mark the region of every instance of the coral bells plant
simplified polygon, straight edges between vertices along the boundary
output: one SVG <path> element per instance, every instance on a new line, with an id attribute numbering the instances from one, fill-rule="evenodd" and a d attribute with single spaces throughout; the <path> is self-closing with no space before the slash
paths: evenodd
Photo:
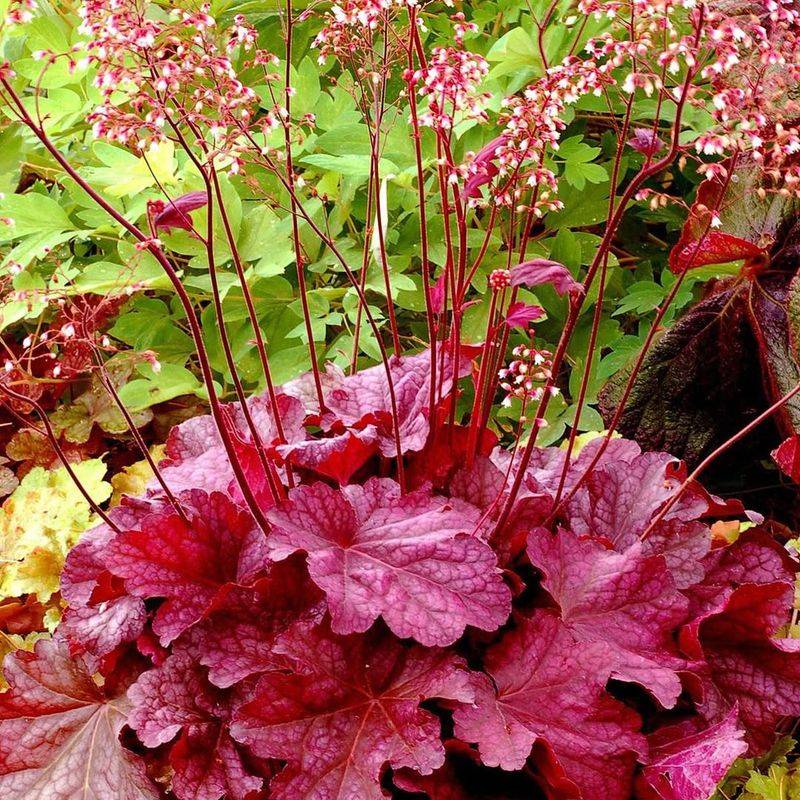
<path id="1" fill-rule="evenodd" d="M 89 69 L 93 83 L 92 137 L 142 160 L 149 194 L 127 206 L 91 181 L 37 102 L 41 86 L 25 87 L 8 63 L 0 71 L 4 110 L 35 140 L 54 171 L 168 286 L 208 411 L 171 427 L 162 459 L 153 456 L 140 432 L 143 403 L 129 403 L 106 365 L 118 355 L 106 329 L 112 303 L 153 299 L 153 277 L 90 304 L 77 278 L 39 292 L 38 301 L 56 306 L 48 333 L 15 343 L 0 381 L 3 404 L 51 444 L 98 518 L 67 556 L 61 580 L 63 615 L 52 637 L 7 656 L 0 705 L 0 793 L 11 800 L 267 800 L 518 797 L 706 800 L 740 755 L 761 756 L 800 714 L 800 647 L 791 635 L 797 564 L 760 515 L 704 489 L 697 479 L 712 462 L 793 401 L 800 384 L 782 385 L 768 407 L 688 467 L 672 455 L 615 435 L 644 362 L 683 283 L 696 267 L 742 260 L 734 285 L 752 287 L 778 258 L 798 188 L 796 102 L 800 17 L 794 3 L 608 2 L 551 3 L 535 21 L 530 83 L 499 98 L 490 91 L 489 58 L 468 49 L 480 34 L 479 22 L 455 12 L 449 44 L 428 46 L 429 26 L 443 21 L 439 5 L 355 0 L 295 16 L 292 2 L 279 12 L 281 54 L 261 46 L 277 37 L 238 16 L 218 22 L 209 9 L 117 0 L 80 6 L 80 43 L 36 53 L 44 69 Z M 621 230 L 634 213 L 687 207 L 668 177 L 681 170 L 699 177 L 700 188 L 670 263 L 675 279 L 646 332 L 604 431 L 578 438 L 592 391 L 607 288 Z M 48 412 L 19 376 L 37 348 L 46 352 L 48 378 L 73 367 L 90 371 L 153 473 L 144 491 L 108 508 L 83 487 Z M 236 232 L 242 205 L 231 186 L 284 212 L 308 371 L 282 380 L 257 305 L 258 264 Z M 317 120 L 301 103 L 292 56 L 299 30 L 360 117 L 361 160 L 314 152 Z M 568 190 L 608 182 L 601 227 L 586 264 L 539 247 L 567 212 Z M 353 299 L 354 322 L 331 362 L 324 363 L 314 306 L 322 291 Z M 754 235 L 729 224 L 731 191 L 745 176 L 776 223 Z M 366 208 L 357 248 L 342 248 L 335 190 Z M 565 393 L 572 403 L 569 430 L 561 443 L 542 446 L 549 406 Z M 384 163 L 393 123 L 411 143 L 413 165 L 398 178 Z M 258 374 L 245 375 L 226 297 L 235 292 Z M 180 153 L 183 181 L 160 181 L 155 162 L 163 151 Z M 400 230 L 415 241 L 410 273 L 397 272 L 393 251 Z M 569 135 L 577 118 L 611 154 L 605 167 L 592 161 L 601 150 Z M 402 306 L 399 275 L 420 288 L 417 309 Z M 22 26 L 36 10 L 14 1 L 4 25 Z M 336 268 L 320 287 L 317 250 Z M 559 51 L 549 35 L 559 25 L 570 33 Z M 165 365 L 146 351 L 151 383 Z"/>

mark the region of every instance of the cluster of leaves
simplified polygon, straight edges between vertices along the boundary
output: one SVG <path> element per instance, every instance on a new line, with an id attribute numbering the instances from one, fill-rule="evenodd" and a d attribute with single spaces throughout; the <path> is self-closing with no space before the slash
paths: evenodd
<path id="1" fill-rule="evenodd" d="M 722 796 L 779 797 L 793 781 L 787 747 L 763 755 L 800 712 L 800 653 L 793 609 L 797 564 L 760 516 L 703 490 L 674 454 L 694 463 L 798 384 L 794 232 L 784 224 L 793 210 L 776 191 L 742 215 L 741 204 L 764 188 L 731 164 L 702 163 L 697 153 L 724 152 L 712 112 L 697 99 L 709 86 L 693 56 L 666 67 L 657 102 L 647 78 L 600 57 L 583 71 L 574 56 L 609 29 L 620 8 L 544 0 L 486 2 L 448 19 L 416 4 L 341 3 L 328 15 L 259 8 L 251 28 L 240 2 L 173 12 L 160 4 L 84 2 L 81 17 L 55 6 L 27 20 L 27 3 L 12 0 L 0 76 L 9 124 L 2 132 L 0 219 L 4 410 L 12 424 L 2 480 L 13 492 L 0 513 L 0 609 L 8 690 L 0 696 L 0 791 L 11 799 L 169 800 L 567 798 L 707 800 L 723 778 Z M 678 52 L 680 25 L 696 25 L 696 41 L 741 40 L 724 18 L 711 36 L 693 2 L 666 4 L 660 19 Z M 796 397 L 777 415 L 786 440 L 775 458 L 791 477 L 800 477 Z M 649 33 L 632 17 L 605 45 L 642 56 Z M 543 143 L 529 150 L 509 134 L 523 97 Z M 525 154 L 522 187 L 504 199 L 502 161 L 516 145 Z M 537 118 L 536 99 L 561 64 L 573 106 L 558 95 Z M 784 4 L 732 10 L 731 24 L 773 24 Z M 712 401 L 761 382 L 765 391 L 726 417 Z M 706 297 L 649 349 L 655 328 L 669 325 L 711 277 Z M 603 426 L 600 409 L 631 438 L 577 438 Z M 730 141 L 763 154 L 764 140 L 744 125 Z M 446 89 L 454 110 L 429 105 L 420 126 L 415 105 Z M 786 176 L 797 132 L 774 136 Z M 510 346 L 518 359 L 503 371 L 508 394 L 499 410 L 496 377 Z M 600 400 L 600 388 L 641 353 L 634 385 L 623 371 Z M 681 234 L 682 202 L 708 170 Z M 484 55 L 488 64 L 479 96 L 467 92 Z M 450 57 L 465 70 L 436 84 Z M 165 89 L 176 70 L 186 70 L 187 85 Z M 216 42 L 209 11 L 229 26 Z M 496 116 L 504 134 L 475 121 Z M 659 21 L 657 2 L 638 9 Z"/>
<path id="2" fill-rule="evenodd" d="M 706 798 L 739 755 L 763 752 L 784 716 L 800 714 L 800 656 L 794 639 L 787 639 L 797 564 L 762 528 L 751 526 L 731 542 L 713 537 L 709 523 L 721 516 L 745 518 L 740 504 L 723 504 L 686 478 L 675 460 L 618 438 L 607 447 L 597 468 L 557 514 L 553 504 L 562 473 L 574 487 L 603 439 L 590 443 L 571 462 L 560 448 L 536 449 L 508 522 L 498 520 L 497 487 L 520 465 L 491 443 L 469 464 L 458 451 L 468 432 L 457 426 L 429 436 L 428 358 L 423 354 L 394 361 L 394 378 L 407 383 L 398 411 L 409 480 L 418 487 L 403 495 L 379 454 L 388 383 L 380 366 L 350 376 L 328 373 L 322 419 L 310 393 L 311 375 L 283 386 L 279 396 L 288 443 L 270 449 L 274 469 L 294 467 L 294 488 L 276 505 L 263 498 L 268 526 L 263 530 L 241 504 L 211 419 L 197 416 L 172 430 L 161 469 L 176 504 L 153 482 L 146 498 L 125 500 L 69 554 L 61 588 L 69 606 L 54 639 L 7 659 L 8 692 L 0 697 L 0 785 L 6 798 L 76 797 L 81 785 L 98 798 L 156 798 L 165 787 L 180 800 L 259 797 L 266 780 L 271 798 L 405 797 L 410 792 L 434 798 L 533 796 L 537 786 L 549 796 Z M 227 415 L 239 438 L 249 485 L 264 497 L 267 480 L 234 405 Z M 265 440 L 275 442 L 268 399 L 258 396 L 249 401 Z M 360 481 L 338 486 L 318 480 L 344 459 Z"/>
<path id="3" fill-rule="evenodd" d="M 797 742 L 789 737 L 784 737 L 777 742 L 769 752 L 759 758 L 741 758 L 737 760 L 712 800 L 725 800 L 725 798 L 736 798 L 740 800 L 789 800 L 797 796 L 800 789 L 800 772 L 796 763 L 796 752 Z"/>
<path id="4" fill-rule="evenodd" d="M 15 114 L 3 106 L 6 122 L 0 131 L 0 333 L 6 358 L 2 381 L 38 405 L 13 401 L 0 412 L 0 443 L 9 461 L 0 468 L 0 496 L 9 495 L 31 469 L 58 470 L 63 454 L 73 463 L 103 457 L 114 483 L 133 488 L 128 471 L 134 463 L 150 473 L 129 427 L 132 422 L 148 447 L 162 442 L 171 426 L 199 411 L 208 395 L 199 375 L 186 317 L 154 257 L 131 244 L 120 225 L 104 214 L 29 132 L 13 122 Z M 85 62 L 77 14 L 45 3 L 31 20 L 1 32 L 4 57 L 14 64 L 16 87 L 36 89 L 24 102 L 87 183 L 130 220 L 143 216 L 149 202 L 203 188 L 193 162 L 169 139 L 141 153 L 93 137 L 87 118 L 99 101 L 95 66 Z M 311 45 L 320 23 L 311 16 L 296 22 L 291 69 L 294 116 L 314 115 L 313 133 L 297 128 L 293 150 L 297 174 L 315 189 L 304 205 L 312 220 L 322 220 L 340 252 L 357 261 L 369 238 L 370 137 L 352 76 L 330 63 L 320 66 Z M 238 258 L 245 264 L 258 324 L 268 344 L 273 377 L 278 383 L 297 377 L 310 363 L 299 287 L 292 272 L 295 256 L 288 196 L 268 170 L 252 164 L 247 176 L 218 175 Z M 671 285 L 661 241 L 676 230 L 676 220 L 639 203 L 635 214 L 648 222 L 648 236 L 633 231 L 609 257 L 602 326 L 592 358 L 592 378 L 578 424 L 581 431 L 601 428 L 597 405 L 600 386 L 629 360 L 643 341 L 645 325 Z M 529 248 L 533 255 L 560 261 L 576 274 L 592 260 L 609 207 L 614 143 L 613 130 L 597 126 L 591 100 L 577 106 L 552 167 L 562 178 L 563 211 L 543 219 Z M 415 155 L 400 108 L 388 107 L 384 116 L 381 160 L 386 211 L 396 221 L 386 233 L 391 291 L 403 343 L 415 347 L 421 330 L 418 313 L 425 305 L 422 281 L 413 264 L 420 252 L 419 205 L 414 185 Z M 306 294 L 317 352 L 343 369 L 379 360 L 379 348 L 351 285 L 304 220 L 298 226 L 308 274 Z M 470 46 L 492 65 L 483 87 L 497 98 L 516 91 L 542 69 L 537 26 L 548 4 L 503 0 L 468 9 L 479 30 L 466 35 Z M 198 314 L 214 377 L 224 398 L 232 394 L 234 377 L 224 356 L 206 255 L 200 242 L 180 226 L 162 232 Z M 215 265 L 222 296 L 221 309 L 241 380 L 249 391 L 263 388 L 264 375 L 252 345 L 252 330 L 219 212 L 214 211 Z M 584 363 L 594 301 L 590 298 L 583 310 L 563 381 L 572 390 L 552 400 L 540 443 L 558 442 L 576 417 L 575 395 Z M 547 287 L 535 296 L 523 288 L 520 299 L 542 306 L 541 345 L 553 346 L 565 318 L 567 302 Z M 572 22 L 542 32 L 547 58 L 557 61 L 606 23 L 592 19 L 582 31 Z M 364 281 L 378 330 L 386 329 L 386 288 L 373 246 Z M 432 269 L 442 270 L 449 258 L 443 245 L 444 211 L 433 196 L 427 211 Z M 492 232 L 472 285 L 483 292 L 490 270 L 508 265 L 500 230 Z M 263 45 L 279 51 L 283 33 L 279 8 L 264 8 L 255 16 Z M 453 146 L 456 159 L 481 149 L 493 134 L 483 127 L 461 124 Z M 481 341 L 486 327 L 486 305 L 468 306 L 462 328 L 465 341 Z M 67 525 L 52 553 L 43 586 L 55 586 L 66 547 L 75 542 L 73 527 Z M 427 20 L 426 48 L 447 44 L 452 34 L 449 22 L 434 15 Z M 523 410 L 516 402 L 491 420 L 499 434 L 510 430 Z M 22 594 L 10 582 L 2 596 L 11 604 L 35 603 L 38 589 Z M 618 181 L 637 168 L 643 156 L 631 151 L 618 168 Z M 436 140 L 425 131 L 420 145 L 426 163 L 436 159 Z M 464 242 L 471 259 L 485 247 L 478 228 Z M 708 119 L 693 109 L 686 118 L 694 136 L 702 132 Z M 693 275 L 668 314 L 692 300 Z M 55 448 L 42 426 L 41 414 L 46 412 L 60 447 Z M 234 4 L 218 11 L 225 22 L 241 10 Z M 637 102 L 632 119 L 647 117 L 647 101 Z M 0 557 L 16 562 L 16 545 L 9 544 Z M 206 225 L 206 211 L 192 213 L 198 230 Z M 254 81 L 267 109 L 268 84 Z M 459 402 L 465 409 L 472 401 L 469 386 Z M 571 7 L 565 2 L 558 16 L 567 20 Z M 77 330 L 69 339 L 61 331 L 69 324 Z M 43 51 L 62 57 L 41 61 Z M 526 339 L 514 331 L 512 345 Z"/>
<path id="5" fill-rule="evenodd" d="M 61 608 L 59 600 L 60 575 L 67 554 L 91 523 L 91 509 L 65 468 L 50 471 L 34 466 L 0 508 L 0 598 L 0 656 L 21 649 L 29 649 L 59 620 Z M 89 492 L 94 502 L 100 503 L 109 498 L 111 486 L 103 480 L 107 468 L 101 460 L 93 459 L 74 465 L 75 473 Z"/>

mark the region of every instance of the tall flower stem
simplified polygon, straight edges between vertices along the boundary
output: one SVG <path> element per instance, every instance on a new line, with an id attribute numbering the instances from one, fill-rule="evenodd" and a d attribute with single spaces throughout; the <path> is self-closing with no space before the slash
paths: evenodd
<path id="1" fill-rule="evenodd" d="M 285 68 L 284 101 L 286 112 L 286 118 L 283 125 L 286 163 L 286 180 L 290 189 L 290 208 L 292 224 L 292 235 L 295 257 L 296 272 L 303 316 L 315 389 L 321 413 L 326 407 L 323 393 L 306 285 L 305 267 L 299 231 L 292 150 L 291 131 L 291 65 L 294 21 L 293 17 L 292 0 L 287 0 L 286 5 Z"/>
<path id="2" fill-rule="evenodd" d="M 201 164 L 177 126 L 173 124 L 173 128 L 179 141 L 203 180 L 207 197 L 207 224 L 205 237 L 201 237 L 205 247 L 212 292 L 212 301 L 217 319 L 221 345 L 237 398 L 268 485 L 273 502 L 278 502 L 283 496 L 283 488 L 266 453 L 260 433 L 253 419 L 233 354 L 226 326 L 217 269 L 214 247 L 214 219 L 215 199 L 219 202 L 220 214 L 234 259 L 238 261 L 238 251 L 222 201 L 221 189 L 211 162 L 208 167 Z M 198 143 L 212 163 L 213 158 L 196 130 L 194 130 Z M 279 416 L 276 400 L 271 406 L 277 424 Z M 244 272 L 239 262 L 240 280 L 245 288 Z M 256 330 L 258 325 L 253 311 L 251 323 Z M 153 237 L 157 237 L 157 230 L 152 230 Z M 270 370 L 267 363 L 267 375 Z"/>
<path id="3" fill-rule="evenodd" d="M 409 22 L 411 33 L 408 48 L 408 79 L 407 84 L 415 159 L 420 223 L 420 254 L 426 318 L 430 355 L 430 370 L 429 403 L 431 431 L 431 438 L 435 440 L 436 432 L 436 421 L 434 411 L 436 404 L 437 360 L 437 340 L 431 292 L 427 212 L 425 183 L 421 136 L 415 88 L 412 81 L 414 66 L 413 32 L 417 25 L 417 8 L 409 5 Z"/>
<path id="4" fill-rule="evenodd" d="M 570 310 L 553 359 L 552 376 L 545 387 L 542 399 L 539 404 L 530 435 L 522 455 L 513 483 L 498 521 L 498 530 L 504 526 L 515 502 L 535 447 L 540 421 L 544 418 L 554 384 L 562 365 L 566 351 L 579 317 L 582 306 L 599 268 L 610 248 L 629 203 L 644 183 L 660 172 L 672 162 L 679 150 L 682 113 L 688 98 L 689 87 L 694 76 L 693 70 L 688 70 L 676 107 L 672 138 L 667 154 L 657 162 L 641 169 L 626 188 L 607 226 L 603 237 L 584 281 L 584 293 L 576 299 L 570 301 Z"/>

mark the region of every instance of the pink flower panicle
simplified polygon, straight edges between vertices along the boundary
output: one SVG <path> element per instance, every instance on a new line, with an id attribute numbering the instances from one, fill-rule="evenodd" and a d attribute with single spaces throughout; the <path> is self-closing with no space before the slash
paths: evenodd
<path id="1" fill-rule="evenodd" d="M 488 280 L 490 288 L 494 291 L 499 291 L 510 286 L 512 277 L 511 271 L 506 269 L 496 269 L 490 273 Z"/>
<path id="2" fill-rule="evenodd" d="M 81 31 L 89 37 L 87 45 L 89 60 L 97 69 L 95 84 L 102 96 L 102 101 L 90 116 L 95 136 L 141 150 L 149 143 L 161 140 L 177 128 L 193 143 L 199 138 L 198 148 L 206 159 L 228 164 L 231 171 L 239 171 L 244 144 L 242 134 L 244 128 L 265 135 L 281 124 L 281 111 L 277 106 L 253 121 L 260 103 L 257 93 L 242 82 L 232 60 L 235 53 L 241 53 L 242 69 L 258 67 L 268 81 L 278 79 L 264 69 L 277 63 L 276 57 L 256 48 L 256 31 L 238 14 L 227 31 L 219 32 L 207 4 L 194 11 L 173 9 L 166 20 L 149 18 L 134 0 L 86 0 L 80 8 Z"/>
<path id="3" fill-rule="evenodd" d="M 463 12 L 458 12 L 450 17 L 453 22 L 453 36 L 455 44 L 459 47 L 463 45 L 465 36 L 469 33 L 476 33 L 480 30 L 476 22 L 467 21 Z"/>
<path id="4" fill-rule="evenodd" d="M 510 406 L 513 398 L 527 402 L 540 400 L 544 392 L 544 384 L 551 379 L 552 353 L 546 350 L 535 348 L 532 343 L 515 346 L 512 352 L 514 359 L 504 368 L 499 371 L 500 387 L 506 394 L 502 401 L 503 406 Z"/>
<path id="5" fill-rule="evenodd" d="M 391 9 L 405 4 L 400 0 L 346 0 L 334 4 L 324 16 L 325 23 L 313 41 L 313 46 L 320 51 L 319 62 L 323 63 L 329 56 L 345 61 L 352 59 L 371 41 L 371 34 L 378 29 L 381 24 L 388 21 Z"/>
<path id="6" fill-rule="evenodd" d="M 505 112 L 500 116 L 504 127 L 502 135 L 495 140 L 469 163 L 460 170 L 467 175 L 464 192 L 471 205 L 478 205 L 479 187 L 497 178 L 490 191 L 495 204 L 502 206 L 517 206 L 531 193 L 530 207 L 538 219 L 548 212 L 560 210 L 564 205 L 557 199 L 558 177 L 546 163 L 548 153 L 557 150 L 561 135 L 566 126 L 564 115 L 565 109 L 586 94 L 601 94 L 604 86 L 614 82 L 595 62 L 569 57 L 562 64 L 548 69 L 543 77 L 527 87 L 521 95 L 504 100 Z"/>
<path id="7" fill-rule="evenodd" d="M 33 19 L 33 13 L 36 9 L 36 4 L 35 0 L 11 0 L 8 5 L 4 20 L 4 24 L 10 27 L 27 23 Z"/>
<path id="8" fill-rule="evenodd" d="M 610 25 L 606 31 L 588 43 L 586 49 L 600 64 L 604 74 L 619 74 L 622 94 L 660 95 L 664 103 L 682 103 L 710 112 L 714 123 L 701 132 L 691 144 L 680 148 L 698 158 L 726 158 L 745 152 L 750 160 L 760 163 L 777 191 L 794 194 L 797 190 L 797 172 L 791 158 L 800 150 L 800 135 L 794 122 L 800 115 L 800 105 L 794 96 L 800 75 L 800 11 L 793 0 L 773 0 L 750 4 L 701 4 L 693 0 L 635 0 L 632 14 L 623 3 L 598 0 L 581 0 L 580 11 L 594 16 L 625 20 L 624 25 Z M 628 144 L 647 153 L 647 140 L 637 130 Z M 709 170 L 705 177 L 711 181 L 717 176 Z"/>
<path id="9" fill-rule="evenodd" d="M 486 120 L 487 116 L 484 105 L 489 95 L 476 93 L 478 86 L 488 73 L 488 62 L 480 55 L 453 47 L 438 47 L 433 49 L 427 66 L 416 71 L 411 82 L 418 87 L 418 94 L 428 99 L 428 109 L 418 118 L 421 125 L 447 131 L 452 129 L 458 119 Z"/>
<path id="10" fill-rule="evenodd" d="M 620 93 L 658 99 L 663 107 L 679 104 L 711 110 L 712 123 L 691 142 L 674 144 L 676 151 L 702 159 L 726 159 L 736 153 L 746 153 L 761 165 L 775 191 L 796 194 L 800 188 L 800 167 L 794 163 L 800 148 L 800 133 L 795 122 L 800 116 L 800 107 L 794 90 L 800 80 L 800 13 L 794 0 L 769 0 L 759 5 L 700 4 L 695 0 L 634 0 L 632 4 L 608 0 L 580 0 L 580 13 L 610 20 L 603 33 L 586 43 L 583 57 L 572 55 L 548 69 L 519 95 L 504 100 L 503 134 L 457 170 L 466 200 L 473 206 L 481 203 L 482 187 L 488 184 L 491 201 L 500 206 L 530 208 L 537 218 L 562 207 L 558 197 L 558 177 L 549 165 L 549 156 L 558 150 L 560 137 L 566 126 L 565 110 L 584 96 Z M 667 152 L 666 144 L 648 128 L 635 129 L 627 144 L 650 157 Z M 713 163 L 700 166 L 710 180 L 718 173 Z"/>

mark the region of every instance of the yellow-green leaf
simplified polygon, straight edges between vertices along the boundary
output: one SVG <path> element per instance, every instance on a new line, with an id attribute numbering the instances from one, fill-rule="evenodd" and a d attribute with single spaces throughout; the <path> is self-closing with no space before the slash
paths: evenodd
<path id="1" fill-rule="evenodd" d="M 0 507 L 0 597 L 12 597 L 32 593 L 45 603 L 58 588 L 61 570 L 67 553 L 94 520 L 89 505 L 64 468 L 49 471 L 37 466 L 27 474 L 17 488 Z M 73 470 L 94 501 L 98 503 L 107 499 L 111 492 L 111 485 L 103 479 L 107 468 L 99 458 L 73 465 Z"/>

